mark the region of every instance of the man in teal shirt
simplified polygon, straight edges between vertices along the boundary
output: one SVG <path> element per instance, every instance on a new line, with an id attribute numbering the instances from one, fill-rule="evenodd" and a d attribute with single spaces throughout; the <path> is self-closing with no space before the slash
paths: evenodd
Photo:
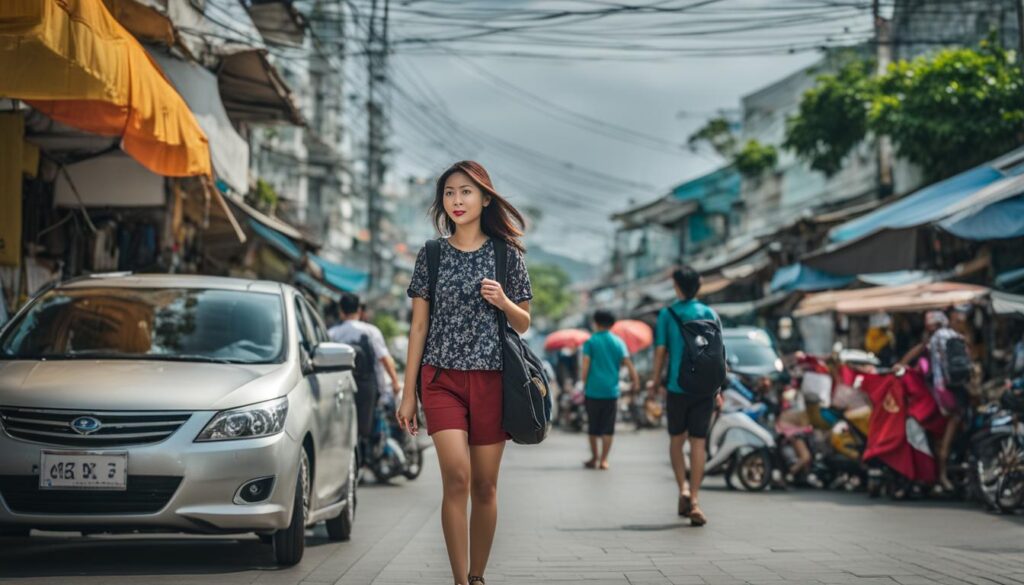
<path id="1" fill-rule="evenodd" d="M 635 392 L 639 387 L 639 377 L 630 359 L 626 344 L 610 330 L 616 319 L 609 311 L 598 310 L 594 315 L 593 319 L 596 332 L 584 343 L 582 374 L 588 418 L 588 436 L 592 455 L 590 460 L 584 463 L 586 468 L 609 469 L 608 457 L 614 434 L 619 394 L 619 373 L 622 366 L 628 367 Z M 601 452 L 597 452 L 599 438 L 601 442 Z"/>
<path id="2" fill-rule="evenodd" d="M 698 503 L 698 493 L 703 477 L 706 454 L 705 447 L 712 416 L 716 407 L 720 406 L 721 395 L 706 397 L 691 397 L 678 385 L 679 371 L 685 349 L 685 341 L 673 313 L 682 321 L 711 320 L 721 325 L 718 315 L 709 307 L 695 298 L 701 285 L 700 274 L 687 265 L 674 270 L 672 276 L 678 300 L 660 311 L 655 330 L 655 357 L 651 383 L 660 395 L 663 384 L 662 374 L 667 361 L 668 367 L 666 406 L 670 439 L 670 457 L 679 489 L 678 515 L 689 517 L 694 526 L 703 526 L 707 520 Z M 690 444 L 691 472 L 688 483 L 684 445 L 688 439 Z"/>

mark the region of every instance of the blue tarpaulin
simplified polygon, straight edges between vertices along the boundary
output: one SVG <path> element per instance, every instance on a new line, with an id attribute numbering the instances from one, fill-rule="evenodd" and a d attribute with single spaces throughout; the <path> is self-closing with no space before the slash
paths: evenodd
<path id="1" fill-rule="evenodd" d="M 1018 196 L 1002 200 L 970 213 L 952 217 L 940 223 L 941 227 L 958 237 L 971 240 L 988 240 L 1024 237 L 1024 196 Z"/>
<path id="2" fill-rule="evenodd" d="M 301 259 L 302 255 L 302 251 L 294 241 L 283 234 L 271 228 L 265 226 L 254 219 L 249 219 L 249 227 L 257 234 L 291 259 L 297 261 Z"/>
<path id="3" fill-rule="evenodd" d="M 310 254 L 310 259 L 318 265 L 323 270 L 323 280 L 329 285 L 339 290 L 351 292 L 362 290 L 366 287 L 369 276 L 367 272 L 337 264 L 324 259 L 314 254 Z"/>
<path id="4" fill-rule="evenodd" d="M 853 240 L 883 229 L 900 229 L 926 224 L 943 218 L 948 214 L 947 209 L 978 190 L 1006 176 L 1002 171 L 988 165 L 972 169 L 940 182 L 927 186 L 908 196 L 865 215 L 836 227 L 829 234 L 830 240 L 835 243 Z"/>
<path id="5" fill-rule="evenodd" d="M 796 263 L 779 268 L 775 273 L 770 284 L 770 291 L 802 291 L 806 292 L 826 290 L 844 287 L 855 279 L 851 276 L 835 275 L 806 266 L 800 263 Z"/>

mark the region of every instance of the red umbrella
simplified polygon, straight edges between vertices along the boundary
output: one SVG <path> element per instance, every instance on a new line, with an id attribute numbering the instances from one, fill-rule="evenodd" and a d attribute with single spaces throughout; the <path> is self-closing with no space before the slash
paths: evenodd
<path id="1" fill-rule="evenodd" d="M 615 323 L 611 329 L 611 331 L 625 342 L 630 353 L 635 353 L 644 349 L 652 345 L 653 341 L 653 332 L 650 326 L 641 321 L 635 320 L 620 320 Z"/>
<path id="2" fill-rule="evenodd" d="M 590 338 L 590 333 L 581 329 L 562 329 L 554 332 L 548 335 L 545 340 L 544 347 L 545 351 L 557 351 L 567 347 L 572 348 L 577 348 Z"/>

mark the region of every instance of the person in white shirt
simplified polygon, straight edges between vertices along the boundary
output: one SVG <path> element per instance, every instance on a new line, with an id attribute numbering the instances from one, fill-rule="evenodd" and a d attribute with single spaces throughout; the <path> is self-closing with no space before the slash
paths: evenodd
<path id="1" fill-rule="evenodd" d="M 375 367 L 381 403 L 392 403 L 399 392 L 401 387 L 396 370 L 382 333 L 379 328 L 358 318 L 361 313 L 360 306 L 360 299 L 357 295 L 350 293 L 343 293 L 338 306 L 340 322 L 328 330 L 328 335 L 332 341 L 353 345 L 358 344 L 361 337 L 367 335 L 373 348 L 377 362 Z"/>

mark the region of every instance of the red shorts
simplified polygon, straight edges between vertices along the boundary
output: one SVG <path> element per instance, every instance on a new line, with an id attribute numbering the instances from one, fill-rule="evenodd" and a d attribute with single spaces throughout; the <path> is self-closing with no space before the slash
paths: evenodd
<path id="1" fill-rule="evenodd" d="M 506 441 L 509 437 L 502 427 L 502 376 L 500 371 L 439 369 L 429 365 L 423 365 L 421 371 L 421 397 L 428 434 L 432 435 L 439 431 L 456 429 L 468 432 L 469 445 L 487 445 Z"/>

